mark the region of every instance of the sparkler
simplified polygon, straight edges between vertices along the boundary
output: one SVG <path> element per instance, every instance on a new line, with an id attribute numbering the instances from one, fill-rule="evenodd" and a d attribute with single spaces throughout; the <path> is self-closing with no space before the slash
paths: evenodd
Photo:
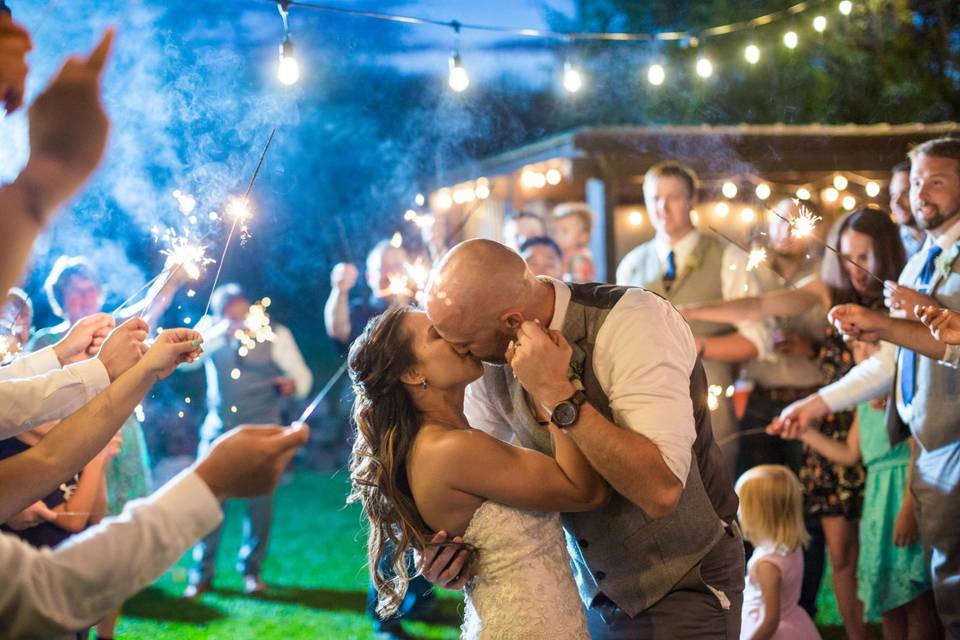
<path id="1" fill-rule="evenodd" d="M 794 199 L 793 201 L 799 213 L 789 221 L 791 228 L 791 235 L 796 238 L 800 239 L 812 236 L 817 224 L 822 218 L 816 215 L 798 199 Z"/>
<path id="2" fill-rule="evenodd" d="M 218 267 L 204 311 L 197 323 L 203 320 L 208 314 L 212 299 L 212 295 L 216 288 L 231 241 L 238 225 L 242 224 L 241 234 L 243 234 L 241 239 L 243 243 L 249 236 L 247 222 L 252 214 L 249 202 L 249 197 L 276 132 L 274 127 L 261 153 L 253 175 L 242 198 L 234 198 L 227 205 L 227 214 L 234 218 L 219 262 Z"/>
<path id="3" fill-rule="evenodd" d="M 304 410 L 298 420 L 298 422 L 306 422 L 336 383 L 346 372 L 348 368 L 348 362 L 344 361 L 337 371 L 331 377 L 317 395 L 311 401 Z"/>
<path id="4" fill-rule="evenodd" d="M 753 271 L 766 261 L 767 257 L 767 250 L 763 247 L 757 247 L 749 251 L 748 260 L 746 268 L 747 271 Z"/>

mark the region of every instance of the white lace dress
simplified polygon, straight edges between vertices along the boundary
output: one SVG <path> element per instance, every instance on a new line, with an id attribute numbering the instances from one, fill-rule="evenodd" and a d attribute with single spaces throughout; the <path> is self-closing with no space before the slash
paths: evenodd
<path id="1" fill-rule="evenodd" d="M 465 588 L 465 618 L 460 637 L 465 640 L 528 640 L 533 639 L 570 640 L 589 639 L 586 621 L 570 565 L 563 532 L 558 514 L 525 512 L 488 501 L 477 509 L 464 535 L 464 540 L 478 548 L 476 575 Z"/>

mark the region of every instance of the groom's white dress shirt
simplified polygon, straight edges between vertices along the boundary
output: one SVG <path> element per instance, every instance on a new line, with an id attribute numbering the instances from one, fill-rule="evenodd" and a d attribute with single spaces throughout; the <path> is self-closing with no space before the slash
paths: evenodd
<path id="1" fill-rule="evenodd" d="M 609 400 L 615 423 L 645 436 L 655 444 L 672 472 L 685 484 L 692 462 L 692 449 L 696 436 L 693 407 L 689 393 L 691 374 L 697 359 L 696 347 L 689 326 L 671 304 L 659 296 L 642 289 L 629 289 L 610 311 L 597 335 L 592 364 L 598 382 Z M 464 411 L 470 425 L 506 441 L 512 439 L 513 431 L 489 396 L 481 378 L 467 388 Z M 562 330 L 572 291 L 560 281 L 541 277 L 552 283 L 555 290 L 555 304 L 550 329 Z"/>
<path id="2" fill-rule="evenodd" d="M 208 486 L 193 471 L 185 471 L 149 497 L 128 503 L 121 515 L 111 518 L 73 537 L 55 549 L 37 549 L 11 535 L 0 535 L 0 565 L 3 569 L 3 578 L 0 582 L 0 638 L 41 638 L 74 637 L 73 632 L 92 625 L 138 591 L 148 585 L 180 558 L 195 542 L 214 529 L 222 520 L 222 510 Z"/>
<path id="3" fill-rule="evenodd" d="M 78 363 L 62 367 L 51 346 L 20 358 L 0 370 L 0 439 L 12 437 L 44 422 L 65 417 L 77 410 L 110 385 L 108 373 L 99 358 L 94 357 Z"/>

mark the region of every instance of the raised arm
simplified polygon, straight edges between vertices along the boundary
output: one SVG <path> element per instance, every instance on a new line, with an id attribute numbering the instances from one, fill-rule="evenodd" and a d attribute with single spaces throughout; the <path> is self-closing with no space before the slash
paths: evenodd
<path id="1" fill-rule="evenodd" d="M 946 345 L 934 338 L 929 329 L 919 321 L 891 317 L 887 313 L 852 304 L 838 305 L 830 310 L 829 316 L 835 327 L 849 338 L 867 341 L 883 340 L 936 360 L 943 360 L 946 350 Z"/>
<path id="2" fill-rule="evenodd" d="M 330 338 L 344 344 L 349 341 L 352 329 L 349 316 L 349 292 L 355 284 L 359 275 L 356 267 L 349 263 L 340 263 L 335 265 L 331 273 L 331 292 L 324 308 L 324 320 L 327 333 Z"/>
<path id="3" fill-rule="evenodd" d="M 735 324 L 745 321 L 755 321 L 773 317 L 788 317 L 801 314 L 813 306 L 821 305 L 826 309 L 829 305 L 829 297 L 824 284 L 817 278 L 799 288 L 779 290 L 756 296 L 730 300 L 686 305 L 679 308 L 683 316 L 689 321 L 695 320 Z"/>

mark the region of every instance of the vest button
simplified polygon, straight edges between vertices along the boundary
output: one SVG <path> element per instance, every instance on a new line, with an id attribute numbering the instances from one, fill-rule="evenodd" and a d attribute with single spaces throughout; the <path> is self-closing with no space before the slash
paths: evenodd
<path id="1" fill-rule="evenodd" d="M 606 576 L 606 573 L 602 571 L 596 571 L 594 575 L 595 575 L 595 578 L 599 581 L 603 580 Z"/>
<path id="2" fill-rule="evenodd" d="M 578 543 L 582 550 L 588 548 L 589 544 L 588 540 L 582 538 L 578 540 Z"/>

